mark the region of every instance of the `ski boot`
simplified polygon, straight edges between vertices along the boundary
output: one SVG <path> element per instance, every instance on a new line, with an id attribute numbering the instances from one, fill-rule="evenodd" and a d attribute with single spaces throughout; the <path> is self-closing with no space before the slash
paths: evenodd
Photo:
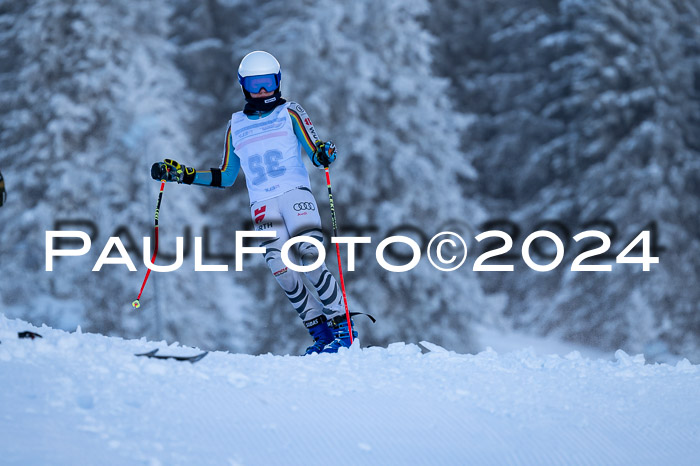
<path id="1" fill-rule="evenodd" d="M 330 328 L 334 337 L 334 340 L 325 346 L 321 352 L 324 353 L 337 353 L 338 349 L 342 347 L 349 348 L 351 344 L 347 318 L 345 315 L 339 315 L 329 321 Z M 351 325 L 353 329 L 353 339 L 359 335 L 355 329 L 354 323 L 351 318 Z"/>
<path id="2" fill-rule="evenodd" d="M 318 317 L 304 322 L 304 323 L 310 334 L 314 340 L 313 344 L 307 348 L 304 355 L 307 355 L 322 352 L 325 346 L 334 341 L 335 337 L 328 324 L 327 318 L 323 314 Z"/>

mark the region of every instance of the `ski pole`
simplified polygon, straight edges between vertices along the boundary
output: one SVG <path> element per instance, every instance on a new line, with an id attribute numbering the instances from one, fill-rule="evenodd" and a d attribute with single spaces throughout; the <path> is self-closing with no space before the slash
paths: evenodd
<path id="1" fill-rule="evenodd" d="M 2 206 L 6 201 L 6 194 L 5 183 L 2 175 L 0 172 L 0 206 Z"/>
<path id="2" fill-rule="evenodd" d="M 344 302 L 350 338 L 351 345 L 353 341 L 353 333 L 351 319 L 347 301 L 342 268 L 339 243 L 336 243 L 337 260 L 338 264 L 341 289 Z M 324 165 L 326 177 L 332 223 L 334 237 L 339 237 L 338 232 L 331 185 L 329 169 L 329 165 Z"/>
<path id="3" fill-rule="evenodd" d="M 166 182 L 166 180 L 162 179 L 156 208 L 155 213 L 155 238 L 154 251 L 150 262 L 154 265 L 158 250 L 159 227 L 158 225 L 159 211 Z M 150 274 L 151 270 L 152 269 L 148 268 L 143 282 L 140 291 L 136 300 L 131 303 L 134 308 L 140 308 L 140 298 Z M 169 169 L 166 170 L 169 172 Z"/>

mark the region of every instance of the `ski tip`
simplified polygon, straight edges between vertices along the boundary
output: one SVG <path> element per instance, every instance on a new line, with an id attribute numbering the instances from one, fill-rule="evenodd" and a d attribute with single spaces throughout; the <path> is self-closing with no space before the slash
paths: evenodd
<path id="1" fill-rule="evenodd" d="M 199 354 L 191 356 L 171 355 L 156 354 L 158 351 L 158 349 L 154 349 L 154 350 L 144 353 L 135 354 L 135 356 L 141 356 L 145 357 L 165 360 L 166 359 L 172 359 L 178 361 L 187 361 L 191 363 L 195 363 L 205 357 L 208 353 L 208 351 L 205 351 Z"/>
<path id="2" fill-rule="evenodd" d="M 136 309 L 140 308 L 140 303 L 139 299 L 137 299 L 132 302 L 132 307 Z"/>
<path id="3" fill-rule="evenodd" d="M 205 351 L 205 352 L 190 358 L 187 360 L 191 363 L 194 363 L 200 360 L 205 357 L 208 353 L 208 351 Z"/>

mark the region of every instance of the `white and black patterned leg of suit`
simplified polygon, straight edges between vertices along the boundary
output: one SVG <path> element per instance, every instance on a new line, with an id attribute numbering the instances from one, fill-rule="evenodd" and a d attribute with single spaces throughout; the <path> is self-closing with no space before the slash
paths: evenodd
<path id="1" fill-rule="evenodd" d="M 311 191 L 305 188 L 300 188 L 287 193 L 280 197 L 279 203 L 285 223 L 292 237 L 301 236 L 307 236 L 323 243 L 323 236 L 316 201 Z M 323 311 L 326 316 L 331 318 L 344 313 L 344 306 L 342 293 L 336 279 L 323 262 L 319 267 L 305 273 L 309 281 L 314 287 L 323 306 Z M 303 265 L 308 265 L 314 263 L 319 255 L 315 246 L 308 242 L 299 242 L 297 246 L 296 253 Z"/>
<path id="2" fill-rule="evenodd" d="M 279 285 L 285 293 L 291 304 L 301 319 L 305 321 L 316 318 L 323 313 L 323 306 L 304 284 L 300 273 L 288 268 L 281 259 L 281 250 L 285 242 L 290 238 L 278 205 L 279 197 L 252 204 L 251 211 L 256 230 L 263 231 L 275 231 L 276 237 L 262 241 L 259 245 L 266 248 L 264 258 Z"/>

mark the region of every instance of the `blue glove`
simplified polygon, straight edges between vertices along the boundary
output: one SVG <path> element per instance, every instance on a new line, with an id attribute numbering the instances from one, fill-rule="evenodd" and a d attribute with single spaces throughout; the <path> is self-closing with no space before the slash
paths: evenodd
<path id="1" fill-rule="evenodd" d="M 182 165 L 176 161 L 171 159 L 166 159 L 162 162 L 153 163 L 151 170 L 151 177 L 156 180 L 189 184 L 193 182 L 195 174 L 195 170 L 193 168 Z"/>
<path id="2" fill-rule="evenodd" d="M 325 167 L 329 166 L 332 162 L 336 160 L 337 151 L 335 145 L 332 141 L 325 142 L 316 142 L 317 149 L 312 158 L 312 163 L 317 167 Z"/>

